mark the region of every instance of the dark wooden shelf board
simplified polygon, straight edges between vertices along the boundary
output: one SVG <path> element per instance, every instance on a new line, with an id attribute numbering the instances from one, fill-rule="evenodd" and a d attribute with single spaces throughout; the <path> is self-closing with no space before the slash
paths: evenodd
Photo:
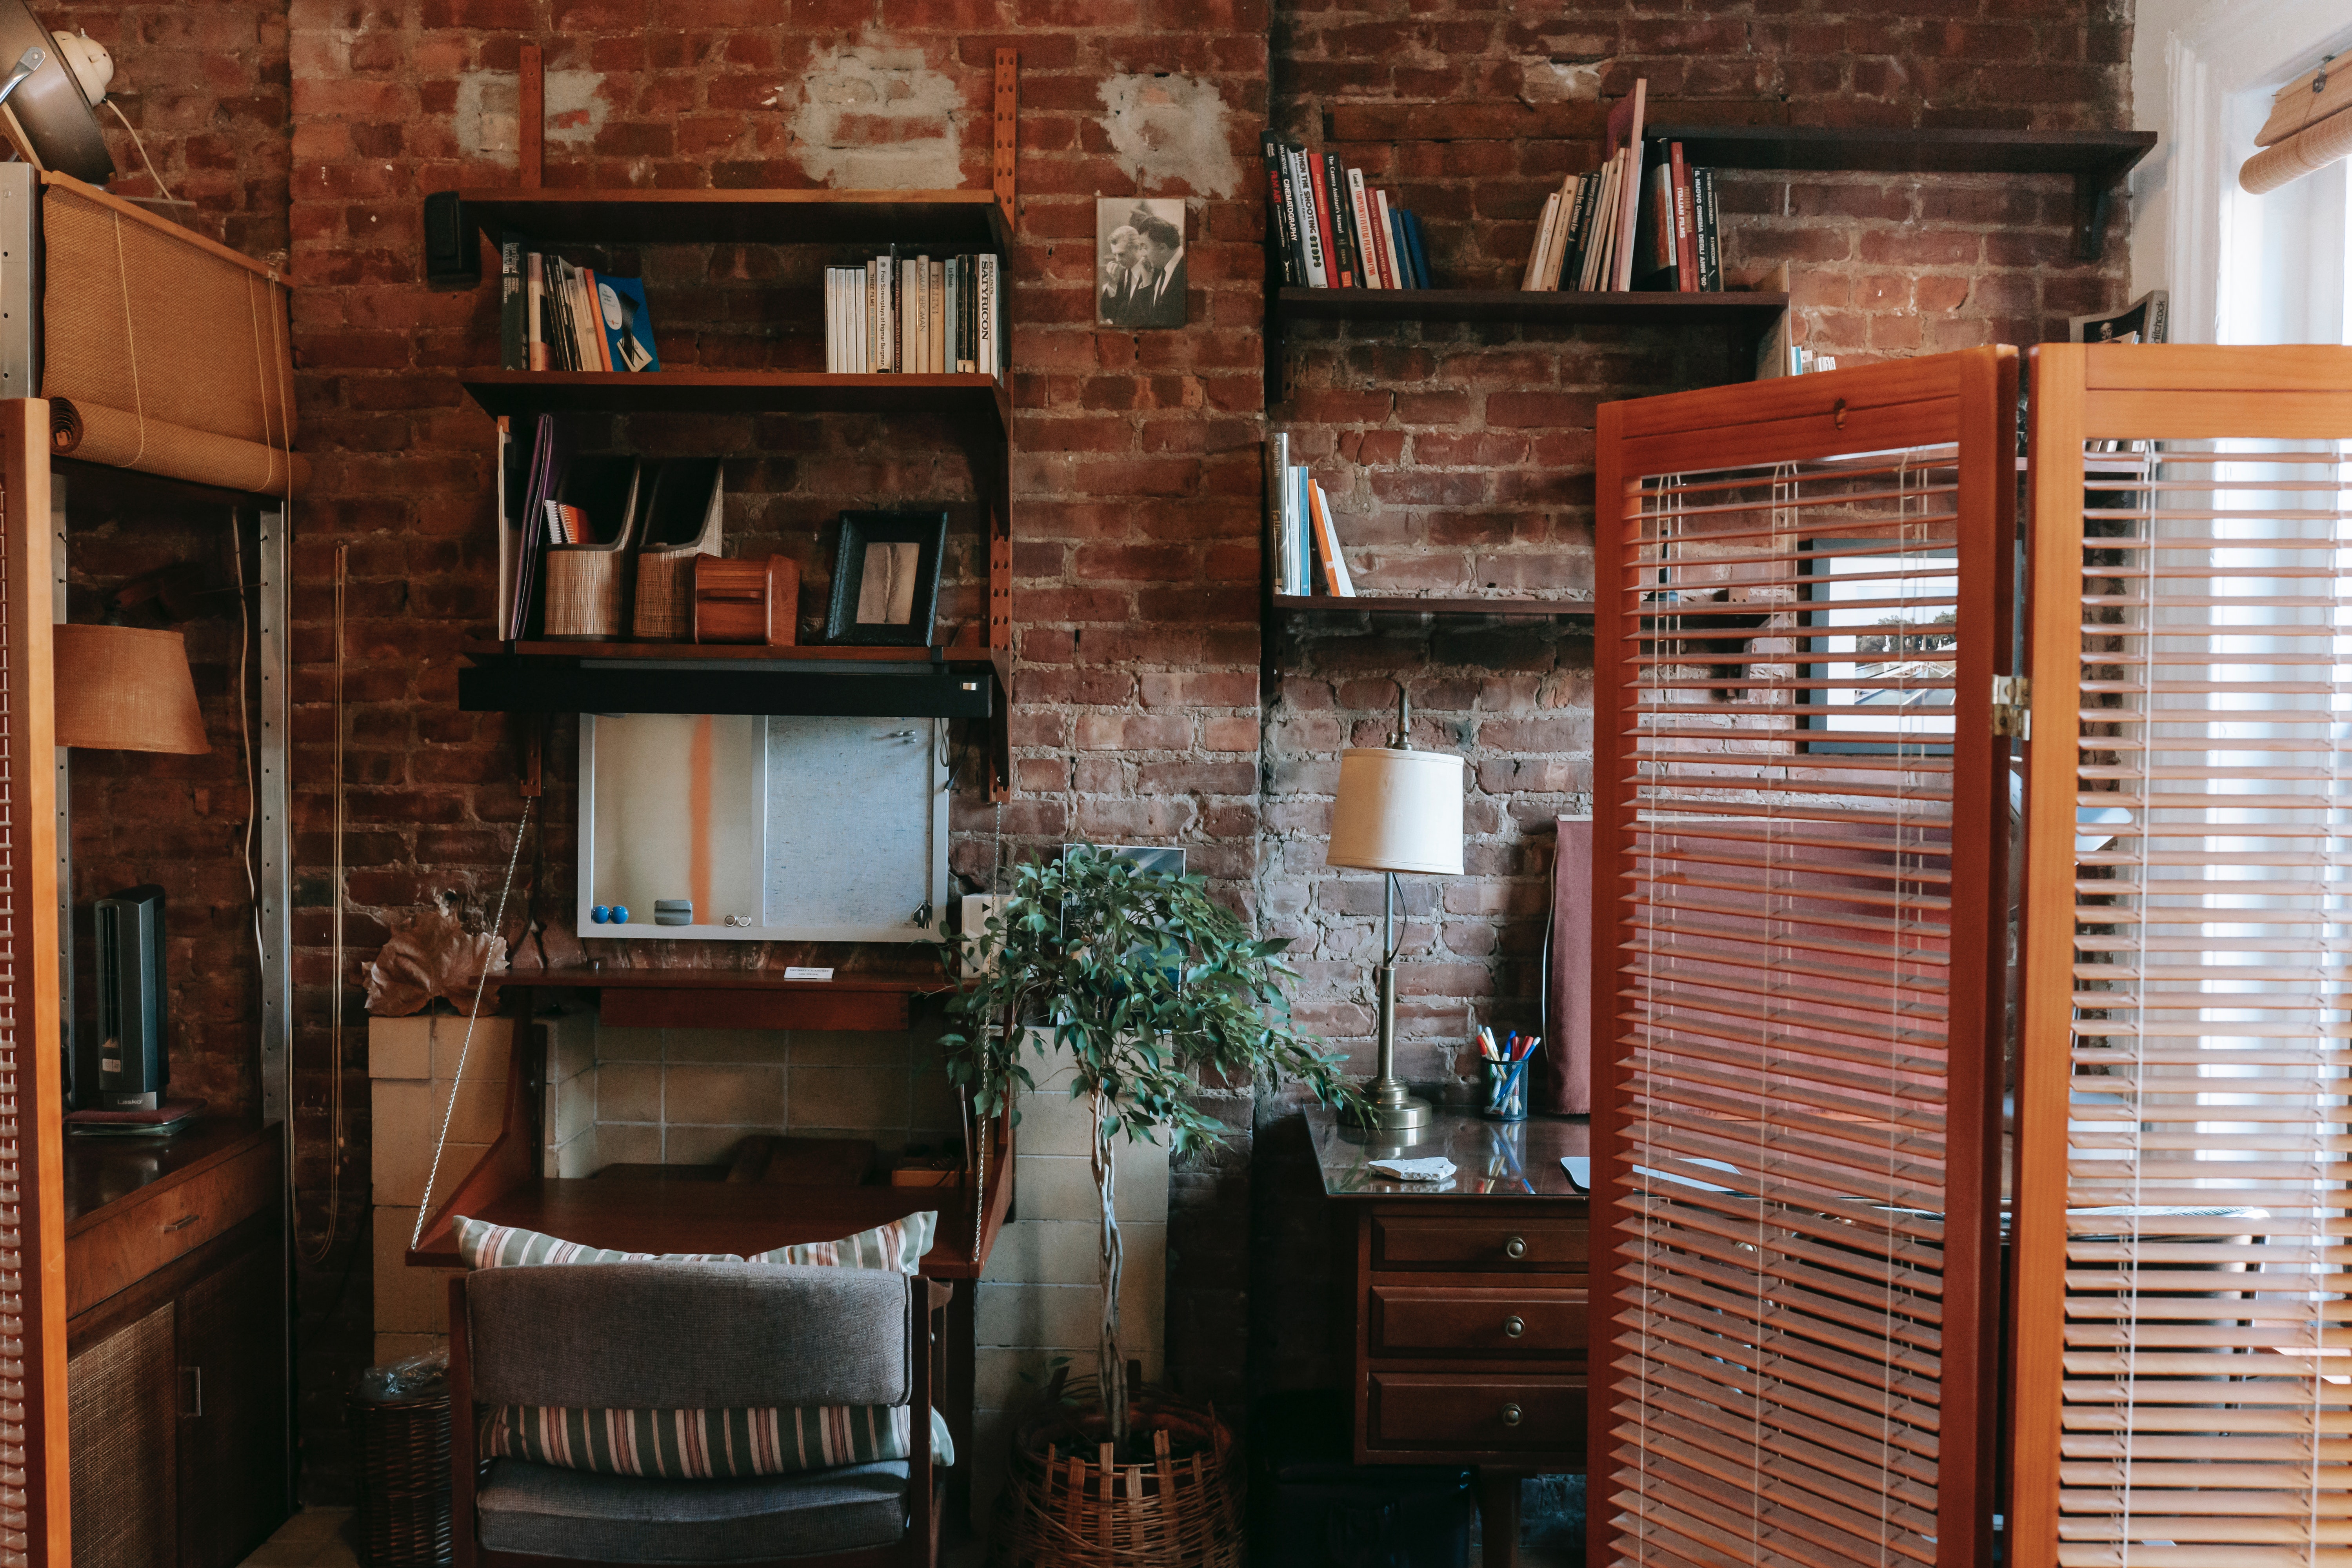
<path id="1" fill-rule="evenodd" d="M 1731 327 L 1750 340 L 1771 326 L 1789 307 L 1787 294 L 1734 291 L 1693 293 L 1544 291 L 1508 289 L 1360 289 L 1284 287 L 1277 293 L 1275 310 L 1278 319 L 1385 321 L 1411 321 Z"/>
<path id="2" fill-rule="evenodd" d="M 460 377 L 463 389 L 488 413 L 497 416 L 566 413 L 738 414 L 764 412 L 940 413 L 988 419 L 1000 436 L 1010 425 L 1009 394 L 994 377 L 984 374 L 834 374 L 773 372 L 679 370 L 639 374 L 487 370 L 467 371 Z"/>
<path id="3" fill-rule="evenodd" d="M 458 191 L 467 216 L 495 245 L 501 231 L 512 230 L 532 242 L 663 244 L 898 244 L 1003 251 L 1009 240 L 994 194 L 986 190 L 852 191 L 810 190 L 522 190 L 474 186 Z"/>
<path id="4" fill-rule="evenodd" d="M 938 647 L 700 644 L 674 642 L 634 643 L 560 640 L 509 642 L 473 640 L 461 643 L 458 652 L 470 658 L 526 658 L 648 660 L 727 665 L 746 661 L 775 661 L 928 666 L 937 664 L 958 668 L 993 668 L 990 649 L 971 645 Z"/>
<path id="5" fill-rule="evenodd" d="M 794 647 L 748 650 L 756 657 L 693 659 L 674 655 L 646 658 L 583 652 L 609 645 L 581 645 L 559 653 L 502 654 L 465 648 L 469 662 L 458 669 L 458 706 L 463 711 L 701 713 L 843 717 L 985 719 L 997 712 L 1001 687 L 995 666 L 984 657 L 957 661 L 804 659 Z"/>
<path id="6" fill-rule="evenodd" d="M 2046 132 L 2010 130 L 1660 125 L 1645 129 L 1645 136 L 1682 143 L 1687 163 L 1717 168 L 1897 173 L 2050 174 L 2072 175 L 2075 184 L 2077 251 L 2082 259 L 2097 260 L 2102 247 L 2109 196 L 2114 187 L 2158 144 L 2154 132 Z"/>
<path id="7" fill-rule="evenodd" d="M 717 989 L 775 993 L 924 994 L 950 990 L 955 985 L 941 970 L 918 974 L 844 973 L 830 981 L 786 980 L 780 971 L 687 966 L 647 967 L 565 968 L 548 970 L 512 969 L 499 977 L 503 986 L 577 989 Z"/>
<path id="8" fill-rule="evenodd" d="M 1414 597 L 1395 595 L 1307 596 L 1274 595 L 1271 605 L 1277 613 L 1404 614 L 1456 616 L 1487 616 L 1522 619 L 1591 618 L 1594 611 L 1591 601 L 1547 600 L 1505 597 Z"/>

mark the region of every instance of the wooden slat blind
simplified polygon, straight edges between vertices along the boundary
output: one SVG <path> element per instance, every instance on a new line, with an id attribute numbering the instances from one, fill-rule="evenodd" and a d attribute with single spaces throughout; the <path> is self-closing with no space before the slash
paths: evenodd
<path id="1" fill-rule="evenodd" d="M 2341 1255 L 2352 1221 L 2352 350 L 2063 346 L 2035 350 L 2032 450 L 2034 492 L 2033 708 L 2018 1125 L 2014 1521 L 2010 1561 L 2028 1568 L 2256 1568 L 2352 1563 L 2352 1317 Z"/>
<path id="2" fill-rule="evenodd" d="M 48 416 L 45 401 L 0 401 L 0 1564 L 65 1564 L 70 1562 L 65 1367 L 58 930 L 57 918 Z"/>
<path id="3" fill-rule="evenodd" d="M 2007 843 L 2006 744 L 1991 735 L 1990 681 L 2006 668 L 2014 502 L 2014 351 L 1988 351 L 1611 406 L 1601 410 L 1596 570 L 1594 1317 L 1591 1493 L 1596 1563 L 1975 1564 L 1990 1525 L 1990 1306 L 2000 1060 L 1998 905 Z"/>

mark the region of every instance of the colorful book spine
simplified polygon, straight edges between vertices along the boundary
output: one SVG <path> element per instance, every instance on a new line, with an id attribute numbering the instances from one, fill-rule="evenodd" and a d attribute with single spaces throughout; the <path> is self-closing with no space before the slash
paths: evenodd
<path id="1" fill-rule="evenodd" d="M 1287 198 L 1287 155 L 1282 142 L 1270 129 L 1262 135 L 1262 157 L 1268 185 L 1269 205 L 1267 225 L 1267 242 L 1274 250 L 1283 285 L 1305 286 L 1307 281 L 1295 211 Z"/>

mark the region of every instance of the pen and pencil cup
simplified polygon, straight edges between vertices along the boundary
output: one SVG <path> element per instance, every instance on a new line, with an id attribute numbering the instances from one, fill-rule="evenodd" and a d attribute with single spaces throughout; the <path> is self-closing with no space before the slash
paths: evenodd
<path id="1" fill-rule="evenodd" d="M 1517 1122 L 1527 1118 L 1527 1076 L 1521 1069 L 1525 1063 L 1484 1058 L 1480 1063 L 1482 1089 L 1481 1116 L 1489 1121 Z"/>

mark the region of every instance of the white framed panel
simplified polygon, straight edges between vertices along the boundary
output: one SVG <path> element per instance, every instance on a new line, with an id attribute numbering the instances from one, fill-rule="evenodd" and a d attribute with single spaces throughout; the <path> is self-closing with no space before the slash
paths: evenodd
<path id="1" fill-rule="evenodd" d="M 578 931 L 594 938 L 917 942 L 935 941 L 947 892 L 948 795 L 945 721 L 933 719 L 647 714 L 581 717 Z M 692 922 L 667 927 L 655 922 L 656 900 L 691 899 Z M 627 922 L 594 921 L 597 907 L 627 909 Z"/>

